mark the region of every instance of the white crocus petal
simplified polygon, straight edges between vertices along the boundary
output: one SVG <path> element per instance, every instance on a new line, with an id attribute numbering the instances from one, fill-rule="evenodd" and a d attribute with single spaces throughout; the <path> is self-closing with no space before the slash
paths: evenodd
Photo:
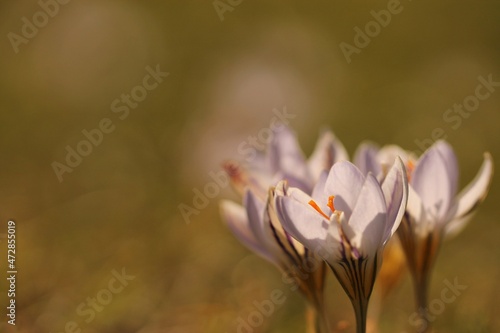
<path id="1" fill-rule="evenodd" d="M 349 220 L 353 209 L 358 199 L 361 190 L 365 182 L 365 178 L 358 168 L 351 163 L 346 161 L 342 161 L 335 164 L 331 169 L 325 185 L 325 192 L 326 194 L 335 196 L 335 207 L 336 209 L 344 212 L 347 220 Z"/>
<path id="2" fill-rule="evenodd" d="M 378 158 L 379 147 L 375 144 L 370 142 L 362 142 L 358 147 L 355 153 L 353 161 L 354 163 L 360 170 L 364 175 L 368 174 L 370 172 L 377 176 L 381 174 L 382 170 Z"/>
<path id="3" fill-rule="evenodd" d="M 447 169 L 447 175 L 449 179 L 449 182 L 451 186 L 450 190 L 450 194 L 452 198 L 456 197 L 459 177 L 459 171 L 458 162 L 455 154 L 452 147 L 446 142 L 442 140 L 438 140 L 434 145 L 436 147 L 443 158 Z"/>
<path id="4" fill-rule="evenodd" d="M 242 243 L 249 249 L 271 262 L 276 264 L 277 262 L 275 258 L 268 250 L 265 245 L 258 242 L 250 227 L 249 222 L 245 208 L 233 202 L 224 199 L 220 204 L 221 215 L 226 222 L 229 228 L 238 240 Z"/>
<path id="5" fill-rule="evenodd" d="M 411 185 L 420 198 L 427 214 L 436 222 L 442 222 L 445 218 L 451 204 L 453 197 L 451 192 L 454 185 L 450 183 L 446 162 L 439 149 L 434 145 L 425 152 L 418 161 L 412 174 L 411 181 Z"/>
<path id="6" fill-rule="evenodd" d="M 351 240 L 351 244 L 360 250 L 362 254 L 371 255 L 375 253 L 382 243 L 382 238 L 384 234 L 387 219 L 387 210 L 384 195 L 376 178 L 370 172 L 366 178 L 358 197 L 357 202 L 353 209 L 352 214 L 348 221 L 349 226 L 351 227 L 355 234 Z M 340 195 L 335 197 L 334 205 L 337 206 L 336 202 Z"/>
<path id="7" fill-rule="evenodd" d="M 324 170 L 329 170 L 333 164 L 339 161 L 348 160 L 348 155 L 346 149 L 331 131 L 324 131 L 321 135 L 310 158 L 307 163 L 313 180 L 317 181 Z"/>
<path id="8" fill-rule="evenodd" d="M 326 239 L 328 230 L 329 222 L 316 211 L 306 202 L 300 202 L 293 198 L 285 196 L 277 196 L 275 199 L 277 214 L 286 232 L 310 249 L 314 249 L 315 247 Z"/>
<path id="9" fill-rule="evenodd" d="M 408 193 L 408 187 L 407 178 L 405 170 L 405 167 L 401 158 L 397 157 L 393 165 L 389 171 L 382 184 L 382 191 L 383 191 L 387 207 L 387 222 L 383 238 L 383 243 L 385 244 L 398 228 L 406 208 Z"/>
<path id="10" fill-rule="evenodd" d="M 491 155 L 489 153 L 485 153 L 483 163 L 476 176 L 466 188 L 464 188 L 456 198 L 454 207 L 450 211 L 450 217 L 451 221 L 446 225 L 446 233 L 449 238 L 461 231 L 468 221 L 479 204 L 483 201 L 487 194 L 493 175 L 493 163 Z"/>

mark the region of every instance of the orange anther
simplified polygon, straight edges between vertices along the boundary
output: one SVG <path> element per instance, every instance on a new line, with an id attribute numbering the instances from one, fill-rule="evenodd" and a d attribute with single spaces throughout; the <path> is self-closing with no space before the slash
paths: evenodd
<path id="1" fill-rule="evenodd" d="M 324 217 L 329 220 L 329 218 L 321 209 L 314 200 L 310 200 L 309 203 L 310 207 L 311 206 L 319 213 Z"/>
<path id="2" fill-rule="evenodd" d="M 330 208 L 332 212 L 335 212 L 334 201 L 334 197 L 336 196 L 329 196 L 328 200 L 328 204 L 327 204 L 329 208 Z"/>

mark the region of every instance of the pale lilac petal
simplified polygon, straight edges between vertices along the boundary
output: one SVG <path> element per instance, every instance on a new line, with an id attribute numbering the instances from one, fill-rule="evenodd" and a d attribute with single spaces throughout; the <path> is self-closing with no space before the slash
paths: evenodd
<path id="1" fill-rule="evenodd" d="M 454 234 L 456 234 L 463 229 L 477 207 L 486 197 L 493 175 L 493 163 L 491 155 L 489 153 L 485 153 L 484 157 L 484 161 L 476 176 L 467 187 L 462 190 L 456 199 L 453 207 L 450 211 L 450 217 L 451 221 L 446 225 L 446 232 L 450 237 Z"/>
<path id="2" fill-rule="evenodd" d="M 337 214 L 331 216 L 330 223 L 328 228 L 328 232 L 326 240 L 324 241 L 313 250 L 319 255 L 327 262 L 331 265 L 338 263 L 338 260 L 342 259 L 341 250 L 341 238 L 339 230 L 345 219 L 342 213 L 340 218 Z"/>
<path id="3" fill-rule="evenodd" d="M 358 168 L 351 163 L 346 161 L 342 161 L 335 164 L 332 168 L 326 181 L 325 190 L 326 195 L 335 195 L 335 207 L 336 209 L 344 212 L 347 220 L 349 220 L 358 198 L 360 192 L 365 181 L 365 178 Z"/>
<path id="4" fill-rule="evenodd" d="M 378 154 L 379 148 L 376 144 L 369 142 L 362 142 L 358 147 L 355 153 L 353 162 L 365 176 L 370 172 L 377 176 L 381 174 L 382 170 L 378 158 Z"/>
<path id="5" fill-rule="evenodd" d="M 445 226 L 445 234 L 446 240 L 452 239 L 462 232 L 462 231 L 467 225 L 470 220 L 474 217 L 475 213 L 475 211 L 461 218 L 456 218 L 447 224 Z"/>
<path id="6" fill-rule="evenodd" d="M 329 221 L 326 220 L 306 202 L 300 202 L 291 197 L 278 195 L 275 199 L 277 213 L 284 229 L 291 235 L 308 248 L 314 248 L 326 239 L 328 231 Z"/>
<path id="7" fill-rule="evenodd" d="M 418 221 L 423 221 L 427 218 L 423 204 L 421 199 L 417 193 L 415 191 L 411 185 L 409 186 L 408 187 L 408 201 L 406 207 L 406 211 L 411 218 L 418 223 Z"/>
<path id="8" fill-rule="evenodd" d="M 272 191 L 270 191 L 266 207 L 266 213 L 264 217 L 268 223 L 270 223 L 277 250 L 280 252 L 281 256 L 285 255 L 284 261 L 287 261 L 297 255 L 301 256 L 305 255 L 306 250 L 305 250 L 304 246 L 286 232 L 278 216 L 276 205 L 276 197 L 285 195 L 285 192 L 289 189 L 285 181 L 280 181 Z M 295 259 L 301 261 L 300 257 Z"/>
<path id="9" fill-rule="evenodd" d="M 348 160 L 348 155 L 346 149 L 331 131 L 325 131 L 320 137 L 312 154 L 308 161 L 309 170 L 314 181 L 317 181 L 324 170 L 329 171 L 333 164 L 339 161 Z"/>
<path id="10" fill-rule="evenodd" d="M 276 264 L 277 260 L 268 250 L 265 245 L 258 242 L 250 227 L 249 222 L 245 208 L 233 202 L 224 199 L 220 204 L 220 210 L 223 218 L 231 231 L 240 242 L 244 244 L 247 248 L 269 261 Z"/>
<path id="11" fill-rule="evenodd" d="M 293 174 L 287 173 L 283 171 L 279 171 L 279 172 L 275 174 L 272 180 L 269 184 L 269 185 L 273 186 L 280 182 L 280 181 L 285 180 L 290 187 L 295 187 L 300 189 L 303 191 L 310 193 L 312 189 L 312 187 L 311 182 L 306 179 L 300 178 Z"/>
<path id="12" fill-rule="evenodd" d="M 353 245 L 360 249 L 363 254 L 370 255 L 375 253 L 382 243 L 386 225 L 387 217 L 387 208 L 382 190 L 376 178 L 369 172 L 360 192 L 358 199 L 348 223 L 355 233 L 355 237 L 351 241 Z M 337 206 L 337 197 L 335 197 L 335 205 Z"/>
<path id="13" fill-rule="evenodd" d="M 265 246 L 269 252 L 273 252 L 275 243 L 271 231 L 270 226 L 266 224 L 264 219 L 265 207 L 265 202 L 257 197 L 252 191 L 248 190 L 245 193 L 243 200 L 244 206 L 246 210 L 250 228 L 257 242 Z"/>
<path id="14" fill-rule="evenodd" d="M 254 156 L 253 154 L 251 158 L 248 158 L 247 165 L 248 171 L 253 173 L 260 174 L 271 174 L 273 171 L 271 165 L 270 156 L 262 151 L 258 150 L 254 150 Z"/>
<path id="15" fill-rule="evenodd" d="M 388 145 L 380 149 L 378 156 L 380 162 L 382 166 L 388 169 L 391 165 L 392 166 L 398 157 L 402 159 L 405 166 L 412 157 L 408 152 L 402 148 L 396 145 Z"/>
<path id="16" fill-rule="evenodd" d="M 328 199 L 329 195 L 325 192 L 325 189 L 326 181 L 328 177 L 328 173 L 327 171 L 323 171 L 319 177 L 318 181 L 315 186 L 312 192 L 312 197 L 313 199 L 322 210 L 322 211 L 326 213 L 331 211 L 327 205 L 328 203 Z"/>
<path id="17" fill-rule="evenodd" d="M 382 184 L 382 188 L 387 206 L 387 222 L 383 239 L 383 243 L 387 242 L 397 229 L 398 228 L 406 208 L 408 193 L 408 186 L 405 166 L 401 158 L 397 157 L 393 165 L 389 171 Z"/>
<path id="18" fill-rule="evenodd" d="M 412 228 L 415 234 L 422 238 L 426 237 L 436 229 L 438 223 L 433 216 L 429 215 L 424 206 L 421 199 L 410 185 L 408 188 L 408 200 L 406 209 L 406 213 L 414 224 L 413 223 Z"/>
<path id="19" fill-rule="evenodd" d="M 441 152 L 439 146 L 433 144 L 421 157 L 418 161 L 412 174 L 411 181 L 411 185 L 422 201 L 423 206 L 430 217 L 437 222 L 443 221 L 447 214 L 454 196 L 452 192 L 455 185 L 450 182 L 449 171 L 446 161 Z"/>
<path id="20" fill-rule="evenodd" d="M 305 157 L 300 147 L 295 134 L 290 128 L 284 126 L 276 131 L 275 130 L 273 139 L 269 147 L 268 153 L 273 172 L 280 172 L 295 179 L 300 179 L 304 180 L 309 179 L 310 176 Z"/>
<path id="21" fill-rule="evenodd" d="M 438 150 L 443 158 L 447 169 L 447 173 L 451 187 L 450 190 L 452 198 L 457 194 L 458 183 L 459 177 L 459 173 L 458 162 L 456 156 L 452 147 L 445 141 L 439 140 L 434 145 Z"/>

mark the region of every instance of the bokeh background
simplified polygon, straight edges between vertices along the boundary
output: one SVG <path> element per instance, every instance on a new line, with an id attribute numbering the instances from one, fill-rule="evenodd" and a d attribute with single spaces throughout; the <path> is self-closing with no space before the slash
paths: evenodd
<path id="1" fill-rule="evenodd" d="M 355 26 L 362 28 L 373 19 L 369 11 L 387 9 L 388 1 L 351 2 L 341 1 L 220 1 L 231 9 L 219 15 L 212 1 L 72 1 L 60 5 L 57 13 L 15 52 L 8 33 L 22 34 L 23 16 L 29 20 L 42 9 L 37 1 L 3 0 L 0 7 L 0 233 L 6 233 L 8 218 L 17 221 L 17 326 L 6 325 L 6 278 L 0 278 L 0 332 L 64 332 L 66 323 L 74 320 L 82 332 L 154 333 L 236 332 L 235 322 L 256 309 L 252 302 L 266 300 L 273 289 L 283 289 L 288 299 L 253 332 L 304 332 L 303 300 L 284 283 L 276 269 L 248 251 L 234 239 L 218 215 L 218 201 L 223 198 L 239 199 L 228 186 L 186 223 L 178 208 L 181 203 L 193 206 L 194 189 L 202 190 L 226 158 L 238 158 L 237 146 L 269 125 L 273 109 L 286 109 L 297 117 L 290 121 L 307 155 L 311 152 L 321 128 L 331 128 L 352 154 L 360 141 L 368 139 L 382 144 L 397 143 L 410 150 L 418 150 L 417 140 L 430 139 L 434 129 L 441 128 L 458 153 L 462 187 L 472 179 L 481 164 L 483 151 L 490 151 L 496 161 L 500 155 L 500 86 L 455 130 L 442 118 L 445 111 L 474 93 L 480 75 L 500 82 L 500 3 L 496 1 L 401 1 L 402 11 L 348 63 L 339 46 L 343 42 L 353 44 Z M 483 206 L 465 231 L 443 247 L 433 278 L 431 299 L 439 297 L 444 280 L 456 278 L 469 287 L 434 320 L 437 332 L 471 333 L 500 332 L 499 194 L 497 177 Z M 409 277 L 405 275 L 399 285 L 380 308 L 380 332 L 414 332 L 408 320 L 414 308 Z M 67 145 L 74 148 L 84 137 L 81 131 L 95 129 L 103 118 L 111 119 L 116 128 L 60 182 L 52 167 L 53 161 L 64 163 Z M 123 121 L 111 109 L 111 102 L 141 83 L 148 66 L 170 73 Z M 136 277 L 87 323 L 75 310 L 106 287 L 114 270 L 123 270 Z M 351 305 L 337 283 L 329 273 L 327 293 L 329 314 L 339 332 L 353 332 Z M 0 269 L 6 272 L 6 240 L 1 240 Z"/>

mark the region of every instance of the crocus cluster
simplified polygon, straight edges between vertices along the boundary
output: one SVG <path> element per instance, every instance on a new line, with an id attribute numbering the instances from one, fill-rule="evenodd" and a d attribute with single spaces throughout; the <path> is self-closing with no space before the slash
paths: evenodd
<path id="1" fill-rule="evenodd" d="M 491 156 L 486 153 L 482 167 L 473 182 L 457 195 L 458 167 L 453 149 L 443 141 L 438 141 L 418 158 L 401 148 L 393 145 L 380 148 L 366 141 L 359 146 L 351 163 L 343 145 L 330 130 L 322 133 L 310 158 L 305 157 L 293 132 L 284 126 L 275 132 L 265 152 L 256 154 L 249 162 L 225 162 L 224 167 L 242 200 L 242 205 L 229 201 L 221 201 L 221 214 L 236 237 L 247 247 L 285 272 L 300 270 L 308 273 L 294 275 L 298 287 L 315 313 L 315 321 L 308 326 L 308 332 L 330 332 L 328 320 L 325 315 L 323 290 L 326 266 L 331 269 L 349 298 L 355 312 L 357 332 L 366 332 L 367 309 L 377 274 L 381 270 L 384 248 L 394 234 L 398 235 L 415 285 L 417 309 L 426 309 L 428 287 L 431 270 L 440 246 L 444 238 L 455 234 L 464 227 L 481 201 L 485 198 L 492 177 L 493 167 Z"/>

